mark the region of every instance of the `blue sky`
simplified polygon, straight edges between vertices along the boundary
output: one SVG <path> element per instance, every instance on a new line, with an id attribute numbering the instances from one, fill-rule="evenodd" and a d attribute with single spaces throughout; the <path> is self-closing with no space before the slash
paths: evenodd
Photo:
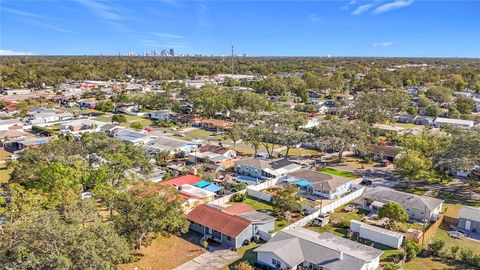
<path id="1" fill-rule="evenodd" d="M 230 53 L 230 45 L 235 44 L 236 53 L 254 56 L 379 56 L 448 57 L 480 57 L 480 1 L 433 1 L 407 0 L 297 1 L 293 0 L 265 1 L 198 1 L 164 0 L 135 1 L 121 0 L 74 0 L 50 1 L 0 0 L 0 54 L 24 53 L 57 55 L 114 54 L 132 52 L 140 53 L 154 49 L 158 52 L 165 48 L 174 48 L 177 53 L 194 53 L 221 55 Z"/>

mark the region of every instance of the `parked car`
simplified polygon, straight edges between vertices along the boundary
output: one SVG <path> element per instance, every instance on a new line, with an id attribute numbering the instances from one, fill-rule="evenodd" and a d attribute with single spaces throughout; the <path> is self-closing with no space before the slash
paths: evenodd
<path id="1" fill-rule="evenodd" d="M 360 183 L 362 185 L 367 186 L 371 186 L 373 182 L 372 181 L 372 180 L 363 179 Z"/>
<path id="2" fill-rule="evenodd" d="M 453 238 L 460 239 L 465 237 L 467 236 L 463 233 L 459 231 L 450 231 L 449 230 L 448 235 Z"/>

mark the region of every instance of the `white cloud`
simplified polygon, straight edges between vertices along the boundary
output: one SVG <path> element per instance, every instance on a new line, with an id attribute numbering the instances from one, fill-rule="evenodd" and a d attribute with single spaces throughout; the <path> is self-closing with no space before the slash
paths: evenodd
<path id="1" fill-rule="evenodd" d="M 318 16 L 320 15 L 315 14 L 312 14 L 308 15 L 308 20 L 311 22 L 321 22 L 323 20 L 322 17 Z"/>
<path id="2" fill-rule="evenodd" d="M 169 39 L 184 39 L 187 37 L 180 35 L 168 33 L 151 33 L 154 35 L 160 38 Z"/>
<path id="3" fill-rule="evenodd" d="M 10 8 L 2 7 L 0 10 L 3 11 L 13 14 L 23 16 L 33 17 L 42 18 L 48 18 L 50 19 L 51 17 L 46 16 L 39 14 L 32 13 Z"/>
<path id="4" fill-rule="evenodd" d="M 410 5 L 415 1 L 413 0 L 395 0 L 395 1 L 378 6 L 374 11 L 373 14 L 379 14 L 394 10 L 406 7 Z"/>
<path id="5" fill-rule="evenodd" d="M 86 7 L 92 11 L 95 15 L 105 20 L 110 21 L 117 21 L 122 20 L 122 16 L 120 12 L 107 4 L 92 0 L 74 0 L 78 3 Z"/>
<path id="6" fill-rule="evenodd" d="M 392 46 L 394 43 L 390 41 L 386 41 L 388 42 L 376 43 L 375 44 L 374 42 L 373 47 L 377 47 L 384 48 Z"/>
<path id="7" fill-rule="evenodd" d="M 370 3 L 358 6 L 351 14 L 354 15 L 359 15 L 369 10 L 375 6 L 376 4 L 377 3 L 374 2 Z"/>
<path id="8" fill-rule="evenodd" d="M 10 56 L 27 55 L 33 55 L 33 53 L 27 51 L 21 52 L 9 50 L 4 50 L 0 49 L 0 55 L 5 56 Z"/>

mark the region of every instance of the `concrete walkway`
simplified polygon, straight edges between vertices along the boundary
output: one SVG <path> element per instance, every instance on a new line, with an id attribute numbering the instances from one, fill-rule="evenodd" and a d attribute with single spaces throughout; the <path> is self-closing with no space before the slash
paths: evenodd
<path id="1" fill-rule="evenodd" d="M 216 250 L 212 252 L 207 252 L 193 259 L 182 265 L 178 266 L 175 270 L 215 270 L 223 268 L 226 265 L 230 263 L 235 261 L 241 257 L 238 253 L 230 250 Z"/>

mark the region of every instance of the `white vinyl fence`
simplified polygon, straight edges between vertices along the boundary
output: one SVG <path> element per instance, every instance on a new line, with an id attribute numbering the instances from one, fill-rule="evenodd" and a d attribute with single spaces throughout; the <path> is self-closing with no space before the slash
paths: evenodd
<path id="1" fill-rule="evenodd" d="M 309 215 L 308 215 L 294 223 L 290 224 L 281 230 L 295 229 L 300 228 L 306 226 L 309 222 L 313 220 L 317 217 L 322 213 L 324 213 L 333 212 L 335 208 L 337 208 L 352 201 L 356 199 L 362 195 L 366 187 L 362 187 L 358 186 L 361 187 L 357 190 L 323 207 Z"/>

